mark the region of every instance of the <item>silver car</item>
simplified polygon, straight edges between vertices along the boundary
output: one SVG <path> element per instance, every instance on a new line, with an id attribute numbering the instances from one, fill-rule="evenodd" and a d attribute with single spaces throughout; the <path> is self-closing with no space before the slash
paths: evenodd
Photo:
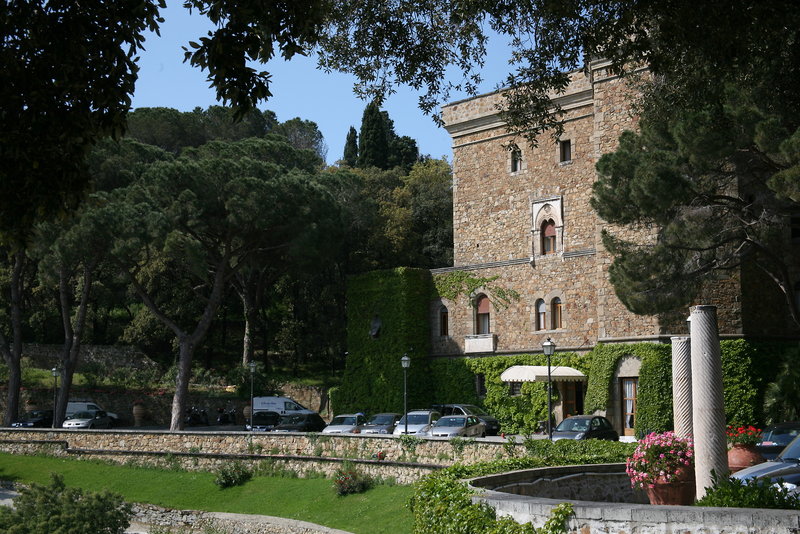
<path id="1" fill-rule="evenodd" d="M 359 426 L 366 423 L 366 417 L 362 414 L 358 414 L 346 414 L 335 416 L 327 426 L 321 432 L 325 434 L 338 433 L 359 433 Z"/>
<path id="2" fill-rule="evenodd" d="M 367 422 L 359 428 L 360 432 L 364 434 L 392 434 L 401 416 L 396 413 L 380 413 L 372 416 Z"/>
<path id="3" fill-rule="evenodd" d="M 393 435 L 401 435 L 406 434 L 422 436 L 427 436 L 430 429 L 437 420 L 441 417 L 439 412 L 431 410 L 416 410 L 410 412 L 402 417 L 398 422 L 393 432 Z"/>
<path id="4" fill-rule="evenodd" d="M 486 437 L 486 425 L 479 419 L 475 416 L 461 416 L 446 416 L 439 419 L 429 432 L 432 437 L 456 437 L 461 436 Z"/>
<path id="5" fill-rule="evenodd" d="M 99 410 L 94 411 L 80 411 L 71 415 L 63 422 L 62 427 L 68 429 L 91 429 L 98 428 L 109 429 L 113 424 L 113 420 L 105 411 Z"/>

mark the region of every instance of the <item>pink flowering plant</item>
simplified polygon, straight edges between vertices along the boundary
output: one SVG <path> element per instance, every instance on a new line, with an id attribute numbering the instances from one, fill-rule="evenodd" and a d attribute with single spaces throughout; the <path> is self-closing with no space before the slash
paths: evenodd
<path id="1" fill-rule="evenodd" d="M 644 489 L 648 487 L 652 488 L 656 481 L 663 482 L 671 482 L 676 480 L 692 468 L 693 462 L 693 443 L 691 438 L 678 437 L 674 432 L 669 431 L 661 434 L 652 433 L 644 437 L 639 443 L 632 456 L 626 460 L 626 471 L 634 488 Z"/>

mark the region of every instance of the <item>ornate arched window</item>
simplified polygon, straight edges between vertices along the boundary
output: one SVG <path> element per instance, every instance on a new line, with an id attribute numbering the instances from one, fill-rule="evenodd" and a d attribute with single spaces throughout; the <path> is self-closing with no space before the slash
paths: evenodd
<path id="1" fill-rule="evenodd" d="M 542 254 L 552 254 L 556 252 L 556 226 L 553 219 L 548 219 L 543 222 L 541 228 Z"/>

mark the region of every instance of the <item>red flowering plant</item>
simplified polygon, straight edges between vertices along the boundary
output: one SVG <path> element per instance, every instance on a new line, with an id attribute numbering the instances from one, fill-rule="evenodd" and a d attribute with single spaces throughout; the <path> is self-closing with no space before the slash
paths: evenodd
<path id="1" fill-rule="evenodd" d="M 729 425 L 726 430 L 727 440 L 731 446 L 739 444 L 746 445 L 754 445 L 760 442 L 762 430 L 751 425 L 749 426 L 745 426 Z"/>
<path id="2" fill-rule="evenodd" d="M 680 479 L 685 474 L 692 469 L 694 452 L 692 439 L 677 436 L 674 432 L 669 431 L 661 434 L 652 433 L 644 437 L 639 443 L 632 456 L 626 460 L 626 471 L 633 487 L 643 489 L 654 486 L 655 482 L 672 482 Z"/>

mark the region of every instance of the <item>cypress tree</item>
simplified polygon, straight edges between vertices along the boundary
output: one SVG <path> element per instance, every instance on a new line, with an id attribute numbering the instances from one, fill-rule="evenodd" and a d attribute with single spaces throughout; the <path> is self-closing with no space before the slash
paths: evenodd
<path id="1" fill-rule="evenodd" d="M 386 169 L 388 164 L 389 138 L 387 128 L 387 124 L 383 114 L 376 103 L 372 102 L 365 108 L 362 119 L 358 150 L 358 167 L 364 168 L 369 167 L 376 167 L 380 169 Z"/>
<path id="2" fill-rule="evenodd" d="M 358 160 L 358 136 L 355 128 L 351 126 L 347 135 L 344 150 L 343 159 L 346 164 L 351 167 L 356 167 Z"/>

